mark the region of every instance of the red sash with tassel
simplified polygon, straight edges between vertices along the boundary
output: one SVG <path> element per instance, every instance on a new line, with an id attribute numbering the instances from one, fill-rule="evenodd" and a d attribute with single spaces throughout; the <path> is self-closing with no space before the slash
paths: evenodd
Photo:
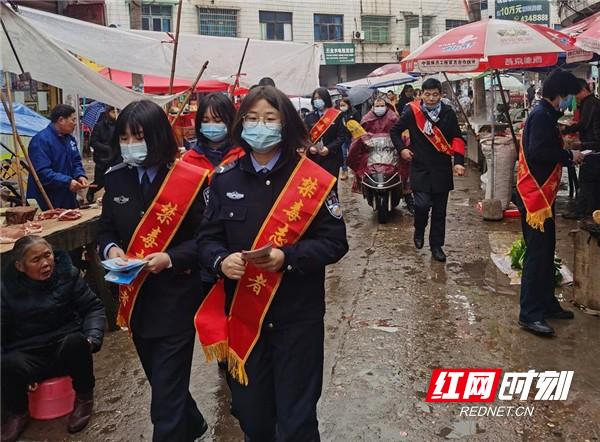
<path id="1" fill-rule="evenodd" d="M 152 253 L 165 251 L 176 233 L 208 175 L 208 171 L 180 160 L 174 163 L 166 176 L 159 191 L 134 232 L 127 250 L 127 255 L 136 258 L 141 259 Z M 129 327 L 131 317 L 138 294 L 148 275 L 147 271 L 142 271 L 130 285 L 120 285 L 119 290 L 120 303 L 117 319 L 117 325 Z"/>
<path id="2" fill-rule="evenodd" d="M 241 384 L 247 385 L 249 380 L 245 370 L 245 364 L 255 344 L 259 338 L 264 318 L 283 278 L 283 272 L 268 272 L 248 264 L 243 277 L 239 280 L 235 291 L 229 316 L 225 315 L 225 300 L 224 279 L 219 280 L 209 293 L 197 312 L 195 318 L 195 326 L 207 360 L 227 361 L 230 374 Z M 306 157 L 302 157 L 270 211 L 253 243 L 252 249 L 260 248 L 271 241 L 275 247 L 294 244 L 299 240 L 310 225 L 335 183 L 336 179 Z"/>
<path id="3" fill-rule="evenodd" d="M 334 123 L 339 115 L 341 115 L 341 111 L 334 108 L 328 108 L 323 115 L 311 129 L 309 132 L 310 141 L 315 144 L 326 132 Z"/>
<path id="4" fill-rule="evenodd" d="M 524 152 L 523 143 L 520 147 L 517 174 L 517 189 L 523 201 L 526 211 L 526 222 L 533 228 L 544 232 L 544 226 L 545 220 L 552 217 L 552 206 L 554 203 L 557 195 L 562 174 L 562 164 L 557 164 L 544 184 L 540 186 L 531 172 L 527 163 Z"/>
<path id="5" fill-rule="evenodd" d="M 433 134 L 427 134 L 425 131 L 425 127 L 427 120 L 427 118 L 421 109 L 419 103 L 413 101 L 409 103 L 409 105 L 413 113 L 417 127 L 432 145 L 441 153 L 451 156 L 456 153 L 464 155 L 465 151 L 465 142 L 460 138 L 455 138 L 452 140 L 452 144 L 449 143 L 440 129 L 436 126 L 432 124 L 432 130 Z"/>

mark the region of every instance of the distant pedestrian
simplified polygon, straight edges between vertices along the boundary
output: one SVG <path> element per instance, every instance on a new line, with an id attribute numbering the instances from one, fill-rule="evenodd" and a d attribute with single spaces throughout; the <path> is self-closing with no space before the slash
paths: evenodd
<path id="1" fill-rule="evenodd" d="M 90 145 L 93 150 L 93 159 L 95 164 L 94 173 L 94 180 L 90 186 L 87 193 L 86 198 L 89 203 L 93 203 L 95 193 L 104 187 L 104 175 L 110 166 L 120 162 L 119 153 L 114 150 L 111 146 L 111 141 L 113 136 L 115 123 L 117 116 L 117 110 L 113 107 L 109 105 L 93 129 L 90 140 Z"/>

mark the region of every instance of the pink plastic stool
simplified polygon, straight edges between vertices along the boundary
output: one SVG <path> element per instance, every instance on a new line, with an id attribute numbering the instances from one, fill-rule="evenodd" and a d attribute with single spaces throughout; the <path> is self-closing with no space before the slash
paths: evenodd
<path id="1" fill-rule="evenodd" d="M 33 390 L 29 391 L 29 411 L 32 418 L 39 420 L 49 420 L 64 416 L 72 412 L 74 408 L 75 394 L 72 385 L 72 380 L 70 376 L 51 378 L 39 383 L 37 387 Z"/>

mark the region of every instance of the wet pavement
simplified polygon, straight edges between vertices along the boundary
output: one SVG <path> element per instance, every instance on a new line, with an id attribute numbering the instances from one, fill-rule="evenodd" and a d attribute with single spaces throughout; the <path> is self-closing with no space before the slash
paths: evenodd
<path id="1" fill-rule="evenodd" d="M 390 224 L 378 225 L 374 215 L 361 197 L 350 193 L 350 181 L 339 184 L 348 230 L 350 252 L 340 263 L 327 269 L 328 309 L 326 316 L 326 354 L 323 392 L 319 407 L 320 430 L 324 441 L 428 441 L 448 439 L 490 441 L 600 441 L 600 319 L 575 310 L 575 321 L 553 321 L 558 337 L 546 340 L 524 332 L 516 324 L 518 312 L 518 286 L 509 286 L 509 281 L 490 260 L 490 252 L 498 241 L 507 246 L 520 232 L 519 220 L 485 223 L 473 207 L 480 198 L 477 173 L 471 170 L 468 177 L 457 179 L 449 202 L 446 248 L 448 263 L 433 262 L 427 247 L 417 251 L 412 244 L 412 219 L 403 208 L 397 210 Z M 25 441 L 151 441 L 152 428 L 149 416 L 149 387 L 126 331 L 107 334 L 103 350 L 95 356 L 96 378 L 96 412 L 89 426 L 82 433 L 71 436 L 66 433 L 66 418 L 45 422 L 33 422 L 23 436 Z M 460 417 L 460 404 L 424 402 L 433 367 L 488 367 L 512 371 L 575 370 L 568 401 L 501 402 L 505 405 L 526 405 L 536 407 L 532 417 Z M 206 364 L 197 347 L 192 372 L 191 392 L 212 427 L 205 441 L 242 441 L 236 420 L 230 417 L 227 386 L 215 364 Z M 572 249 L 567 232 L 577 224 L 559 218 L 558 253 L 569 267 L 572 261 Z M 567 295 L 569 288 L 556 290 Z"/>

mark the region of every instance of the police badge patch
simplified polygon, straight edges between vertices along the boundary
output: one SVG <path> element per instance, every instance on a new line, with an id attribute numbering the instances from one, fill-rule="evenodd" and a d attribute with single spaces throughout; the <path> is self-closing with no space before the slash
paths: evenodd
<path id="1" fill-rule="evenodd" d="M 326 200 L 325 203 L 327 209 L 332 216 L 337 219 L 341 219 L 343 216 L 342 208 L 337 195 L 335 191 L 331 191 Z"/>
<path id="2" fill-rule="evenodd" d="M 204 201 L 206 206 L 208 206 L 209 200 L 209 196 L 210 188 L 208 187 L 203 191 L 203 195 Z"/>

